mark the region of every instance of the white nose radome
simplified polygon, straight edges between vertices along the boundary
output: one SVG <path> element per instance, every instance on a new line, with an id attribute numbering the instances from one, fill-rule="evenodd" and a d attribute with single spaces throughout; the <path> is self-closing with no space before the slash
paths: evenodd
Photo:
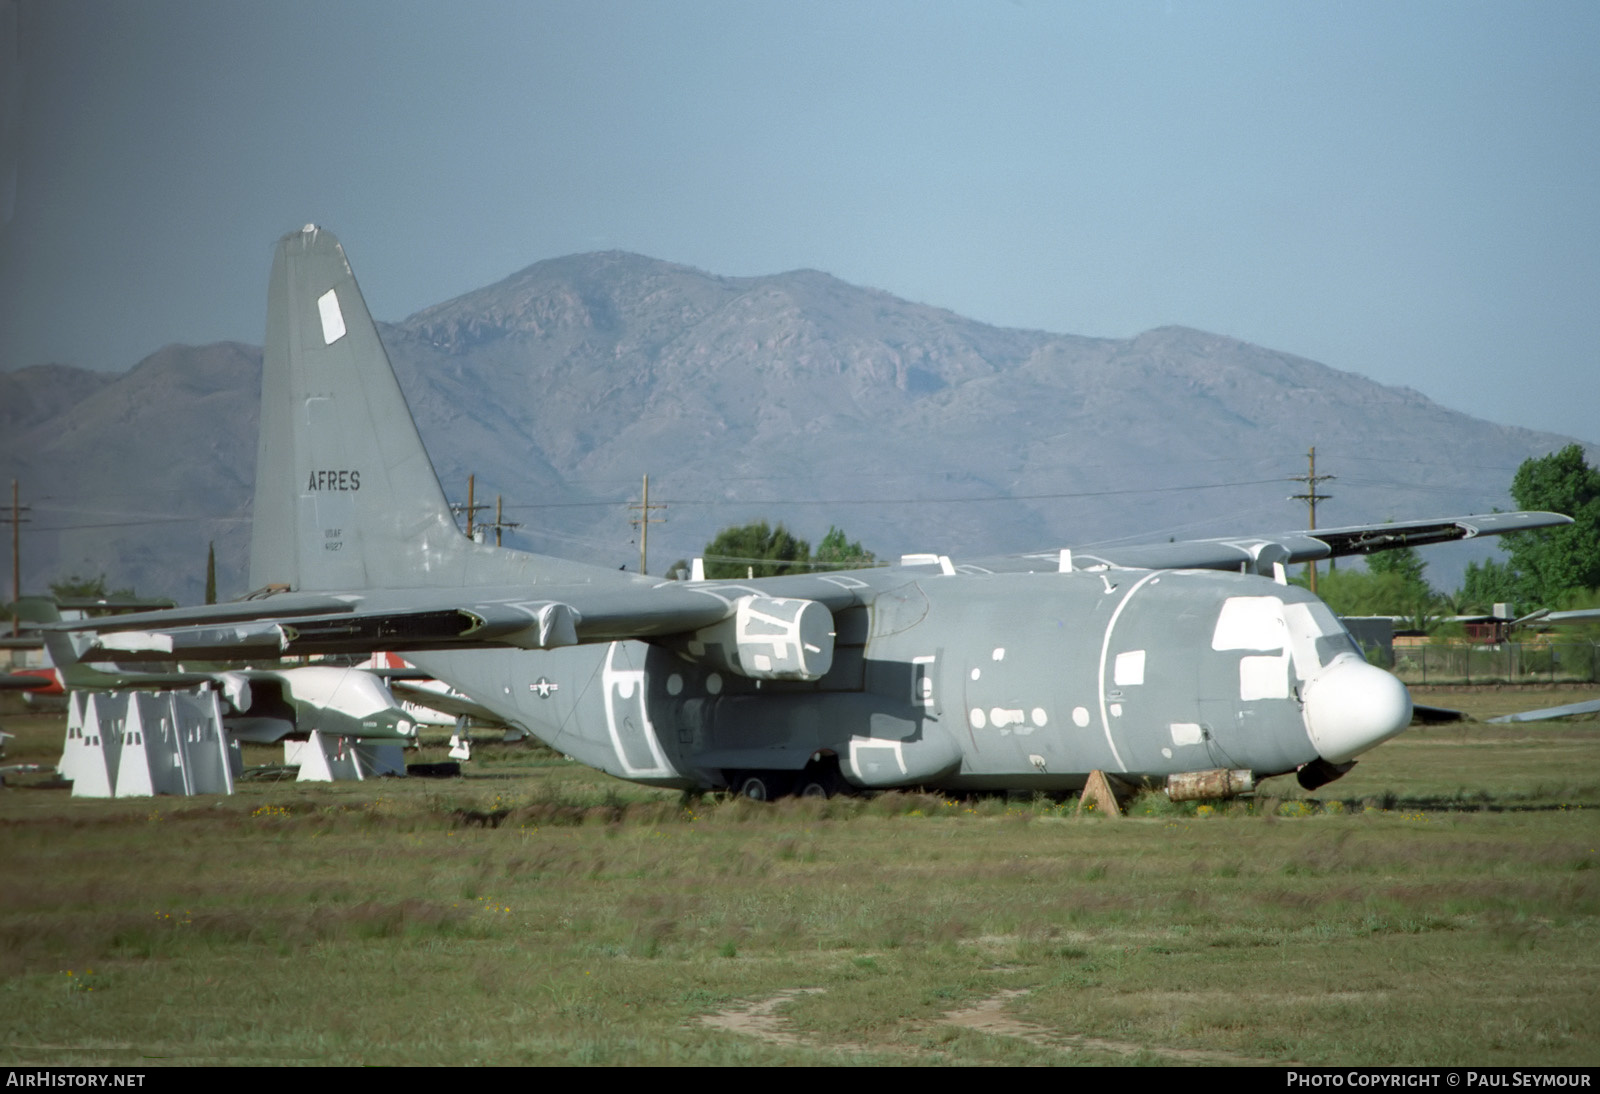
<path id="1" fill-rule="evenodd" d="M 1413 703 L 1405 686 L 1390 673 L 1351 656 L 1340 656 L 1322 669 L 1303 686 L 1304 719 L 1309 736 L 1320 757 L 1332 763 L 1342 763 L 1402 732 L 1410 723 Z"/>

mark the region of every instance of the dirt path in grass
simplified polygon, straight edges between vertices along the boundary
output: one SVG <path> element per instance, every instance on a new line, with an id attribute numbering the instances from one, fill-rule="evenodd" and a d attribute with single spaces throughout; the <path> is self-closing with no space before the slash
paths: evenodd
<path id="1" fill-rule="evenodd" d="M 1005 1008 L 1011 1001 L 1029 994 L 1028 989 L 1006 989 L 968 1008 L 946 1012 L 935 1024 L 948 1024 L 994 1035 L 1016 1038 L 1038 1046 L 1065 1052 L 1094 1050 L 1130 1056 L 1146 1052 L 1181 1062 L 1238 1066 L 1257 1066 L 1281 1062 L 1217 1052 L 1111 1040 L 1081 1035 L 1063 1034 L 1044 1026 L 1007 1014 Z"/>
<path id="2" fill-rule="evenodd" d="M 794 999 L 805 995 L 823 993 L 823 988 L 797 988 L 783 990 L 758 1002 L 700 1017 L 703 1025 L 748 1036 L 768 1043 L 780 1045 L 816 1045 L 812 1040 L 786 1030 L 787 1020 L 774 1013 L 778 1008 Z"/>
<path id="3" fill-rule="evenodd" d="M 1007 1004 L 1028 994 L 1027 988 L 1002 990 L 971 1007 L 949 1011 L 932 1021 L 908 1023 L 903 1029 L 906 1034 L 922 1033 L 937 1027 L 951 1025 L 995 1036 L 1015 1038 L 1039 1047 L 1065 1053 L 1088 1050 L 1127 1056 L 1148 1053 L 1183 1063 L 1228 1065 L 1232 1066 L 1278 1064 L 1282 1062 L 1220 1052 L 1133 1043 L 1079 1035 L 1065 1034 L 1007 1013 Z M 700 1017 L 704 1026 L 751 1037 L 773 1045 L 806 1047 L 831 1051 L 933 1055 L 906 1044 L 870 1045 L 829 1041 L 795 1031 L 778 1009 L 801 996 L 824 993 L 824 988 L 794 988 L 781 991 L 754 1002 Z"/>

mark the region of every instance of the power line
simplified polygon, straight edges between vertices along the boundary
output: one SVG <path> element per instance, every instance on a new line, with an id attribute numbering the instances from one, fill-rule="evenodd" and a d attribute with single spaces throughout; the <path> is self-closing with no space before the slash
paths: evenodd
<path id="1" fill-rule="evenodd" d="M 1222 483 L 1033 494 L 1001 494 L 962 496 L 945 498 L 933 497 L 798 499 L 746 499 L 740 498 L 694 499 L 669 498 L 665 504 L 676 506 L 748 506 L 929 505 L 1061 500 L 1223 489 L 1281 483 L 1283 478 L 1274 478 Z M 527 503 L 506 507 L 519 510 L 551 508 L 613 506 L 614 502 L 563 503 Z"/>

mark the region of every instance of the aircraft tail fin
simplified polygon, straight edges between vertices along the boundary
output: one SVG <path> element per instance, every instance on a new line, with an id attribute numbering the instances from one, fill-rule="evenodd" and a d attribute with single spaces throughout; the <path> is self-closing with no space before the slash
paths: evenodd
<path id="1" fill-rule="evenodd" d="M 470 542 L 457 527 L 341 245 L 333 234 L 311 225 L 279 241 L 269 289 L 250 567 L 251 588 L 284 585 L 297 591 L 480 583 L 499 567 L 474 559 L 486 550 Z"/>
<path id="2" fill-rule="evenodd" d="M 70 690 L 112 686 L 116 685 L 114 677 L 81 661 L 79 647 L 67 632 L 45 630 L 42 634 L 51 666 L 55 668 L 63 688 Z"/>

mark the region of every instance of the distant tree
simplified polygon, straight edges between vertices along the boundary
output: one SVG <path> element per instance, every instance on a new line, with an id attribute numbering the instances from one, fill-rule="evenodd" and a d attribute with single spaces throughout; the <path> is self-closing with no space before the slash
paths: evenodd
<path id="1" fill-rule="evenodd" d="M 773 576 L 804 571 L 810 558 L 810 546 L 808 541 L 793 536 L 781 523 L 773 529 L 765 520 L 723 529 L 707 546 L 704 553 L 706 577 L 711 578 L 733 578 Z"/>
<path id="2" fill-rule="evenodd" d="M 691 576 L 691 567 L 688 560 L 679 558 L 667 570 L 664 575 L 667 580 L 688 580 Z"/>
<path id="3" fill-rule="evenodd" d="M 1513 614 L 1521 602 L 1520 580 L 1510 565 L 1489 559 L 1480 566 L 1477 562 L 1468 562 L 1463 583 L 1455 599 L 1463 614 L 1476 612 L 1489 613 L 1497 602 L 1512 605 Z"/>
<path id="4" fill-rule="evenodd" d="M 217 603 L 216 568 L 214 545 L 214 540 L 208 544 L 208 553 L 205 584 L 205 604 L 213 604 Z"/>
<path id="5" fill-rule="evenodd" d="M 1581 590 L 1600 588 L 1600 472 L 1588 466 L 1581 446 L 1574 444 L 1545 457 L 1523 461 L 1513 480 L 1510 492 L 1521 509 L 1555 511 L 1574 518 L 1572 525 L 1503 537 L 1503 546 L 1510 554 L 1509 568 L 1516 574 L 1525 609 L 1556 606 L 1565 598 Z"/>
<path id="6" fill-rule="evenodd" d="M 104 599 L 108 594 L 106 588 L 106 579 L 103 574 L 90 578 L 73 574 L 50 584 L 49 588 L 53 596 L 58 599 L 69 598 L 91 598 Z"/>
<path id="7" fill-rule="evenodd" d="M 74 598 L 106 599 L 112 597 L 121 597 L 134 598 L 138 594 L 130 587 L 107 592 L 105 575 L 101 574 L 93 578 L 73 574 L 52 583 L 49 587 L 53 596 L 59 599 Z"/>
<path id="8" fill-rule="evenodd" d="M 864 549 L 859 541 L 848 541 L 844 531 L 835 526 L 830 526 L 829 532 L 820 543 L 813 560 L 813 569 L 822 570 L 860 569 L 878 565 L 874 553 Z"/>
<path id="9" fill-rule="evenodd" d="M 1425 582 L 1420 582 L 1402 573 L 1364 571 L 1347 568 L 1319 576 L 1318 594 L 1336 614 L 1354 616 L 1377 615 L 1400 617 L 1407 620 L 1428 619 L 1440 613 L 1436 598 Z M 1308 580 L 1302 574 L 1294 583 L 1304 586 Z"/>
<path id="10" fill-rule="evenodd" d="M 1428 563 L 1419 557 L 1415 548 L 1407 546 L 1373 553 L 1365 558 L 1368 571 L 1374 574 L 1392 574 L 1398 576 L 1407 588 L 1423 595 L 1431 595 L 1431 590 L 1423 575 Z"/>

